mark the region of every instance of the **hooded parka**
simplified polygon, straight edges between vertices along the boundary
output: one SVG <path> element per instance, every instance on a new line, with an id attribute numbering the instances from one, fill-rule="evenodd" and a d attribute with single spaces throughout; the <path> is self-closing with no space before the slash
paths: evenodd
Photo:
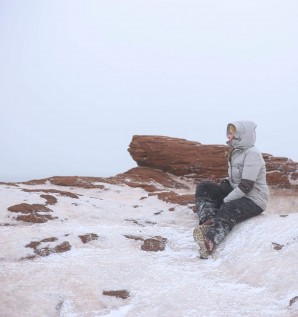
<path id="1" fill-rule="evenodd" d="M 232 124 L 236 128 L 233 139 L 230 143 L 233 149 L 229 157 L 229 161 L 228 178 L 233 190 L 224 198 L 224 202 L 227 203 L 245 196 L 250 199 L 263 210 L 265 210 L 268 203 L 269 191 L 266 181 L 266 171 L 265 162 L 260 151 L 255 147 L 256 135 L 255 130 L 257 126 L 253 121 L 237 121 L 228 125 L 228 126 Z"/>

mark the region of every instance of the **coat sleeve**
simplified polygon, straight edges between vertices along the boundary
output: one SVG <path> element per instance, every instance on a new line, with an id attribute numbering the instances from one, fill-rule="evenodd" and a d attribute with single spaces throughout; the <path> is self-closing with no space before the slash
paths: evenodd
<path id="1" fill-rule="evenodd" d="M 246 156 L 244 162 L 241 178 L 241 180 L 249 180 L 255 182 L 263 165 L 263 161 L 262 156 L 259 152 L 253 151 L 249 151 Z M 233 200 L 239 199 L 247 195 L 240 189 L 238 185 L 228 196 L 223 199 L 225 203 L 229 202 Z"/>

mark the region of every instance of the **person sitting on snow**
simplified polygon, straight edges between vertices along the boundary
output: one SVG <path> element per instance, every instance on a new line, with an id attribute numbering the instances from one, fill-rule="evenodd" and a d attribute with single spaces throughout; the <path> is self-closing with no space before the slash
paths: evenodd
<path id="1" fill-rule="evenodd" d="M 228 158 L 228 177 L 219 184 L 209 181 L 204 181 L 198 184 L 196 190 L 196 212 L 199 218 L 199 226 L 194 229 L 193 236 L 199 247 L 200 258 L 208 258 L 214 249 L 228 234 L 231 231 L 235 224 L 260 214 L 265 210 L 268 202 L 269 193 L 269 189 L 266 182 L 266 171 L 265 162 L 260 151 L 254 146 L 256 138 L 256 124 L 251 121 L 238 121 L 227 124 L 227 132 L 228 144 L 231 148 Z"/>

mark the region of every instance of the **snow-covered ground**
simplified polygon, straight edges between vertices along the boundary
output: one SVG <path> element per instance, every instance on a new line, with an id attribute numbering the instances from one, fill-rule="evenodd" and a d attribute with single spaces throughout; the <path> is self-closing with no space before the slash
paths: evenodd
<path id="1" fill-rule="evenodd" d="M 104 184 L 104 189 L 85 189 L 54 186 L 50 184 L 10 186 L 2 183 L 0 190 L 0 317 L 51 316 L 77 317 L 82 316 L 172 317 L 217 316 L 262 316 L 291 317 L 298 316 L 298 301 L 289 306 L 289 301 L 298 295 L 298 209 L 296 204 L 288 211 L 286 202 L 278 201 L 280 207 L 284 203 L 285 209 L 281 212 L 274 210 L 274 199 L 264 214 L 237 225 L 209 260 L 203 260 L 198 257 L 197 247 L 192 237 L 192 231 L 197 223 L 197 217 L 189 206 L 181 206 L 164 202 L 141 189 L 126 186 Z M 77 199 L 52 193 L 59 201 L 54 205 L 48 206 L 57 219 L 35 224 L 14 220 L 18 214 L 6 210 L 10 206 L 22 203 L 33 204 L 44 204 L 46 199 L 39 197 L 43 192 L 25 192 L 23 189 L 54 189 L 72 192 L 81 196 Z M 34 248 L 27 246 L 34 241 L 40 250 L 47 247 L 52 248 L 67 241 L 71 247 L 70 251 L 31 258 L 34 254 Z M 142 239 L 160 236 L 168 240 L 164 251 L 152 252 L 141 249 Z M 103 291 L 126 290 L 130 294 L 126 299 L 104 295 Z M 92 233 L 99 238 L 84 244 L 79 236 Z M 141 239 L 131 239 L 135 236 Z"/>

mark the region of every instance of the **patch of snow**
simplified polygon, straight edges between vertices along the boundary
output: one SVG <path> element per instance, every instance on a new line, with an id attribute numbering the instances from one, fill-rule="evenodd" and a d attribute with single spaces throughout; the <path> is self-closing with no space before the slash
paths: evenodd
<path id="1" fill-rule="evenodd" d="M 293 187 L 298 185 L 298 178 L 295 180 L 293 180 L 291 176 L 293 175 L 289 175 L 288 178 L 290 185 L 293 186 Z"/>
<path id="2" fill-rule="evenodd" d="M 289 307 L 289 300 L 297 295 L 298 212 L 293 211 L 286 218 L 269 212 L 237 225 L 208 260 L 199 260 L 197 246 L 192 237 L 192 230 L 198 223 L 197 217 L 190 208 L 163 202 L 155 196 L 149 196 L 143 189 L 124 186 L 105 184 L 107 190 L 74 188 L 73 192 L 82 195 L 77 199 L 53 194 L 58 200 L 57 204 L 49 206 L 58 219 L 41 224 L 31 224 L 15 221 L 12 213 L 7 210 L 9 206 L 21 203 L 45 203 L 38 193 L 21 192 L 20 188 L 0 186 L 0 221 L 11 225 L 1 226 L 0 253 L 0 316 L 16 317 L 21 316 L 59 316 L 68 317 L 81 316 L 173 317 L 206 316 L 257 316 L 297 317 L 297 303 Z M 34 250 L 25 246 L 34 241 L 40 241 L 50 237 L 57 237 L 56 242 L 43 242 L 43 246 L 52 247 L 65 241 L 71 244 L 71 251 L 28 260 L 19 260 L 34 254 Z M 161 236 L 167 239 L 166 251 L 150 252 L 141 250 L 142 240 L 126 239 L 126 235 L 139 236 L 145 239 L 154 236 Z M 131 297 L 124 299 L 102 295 L 104 290 L 127 290 Z M 84 245 L 78 236 L 88 233 L 97 234 L 99 238 Z M 46 184 L 38 187 L 26 185 L 27 189 L 42 188 L 52 188 L 72 192 L 71 188 Z M 284 246 L 279 252 L 271 246 L 274 241 Z M 175 205 L 175 211 L 169 211 Z M 283 213 L 289 214 L 285 208 Z"/>

